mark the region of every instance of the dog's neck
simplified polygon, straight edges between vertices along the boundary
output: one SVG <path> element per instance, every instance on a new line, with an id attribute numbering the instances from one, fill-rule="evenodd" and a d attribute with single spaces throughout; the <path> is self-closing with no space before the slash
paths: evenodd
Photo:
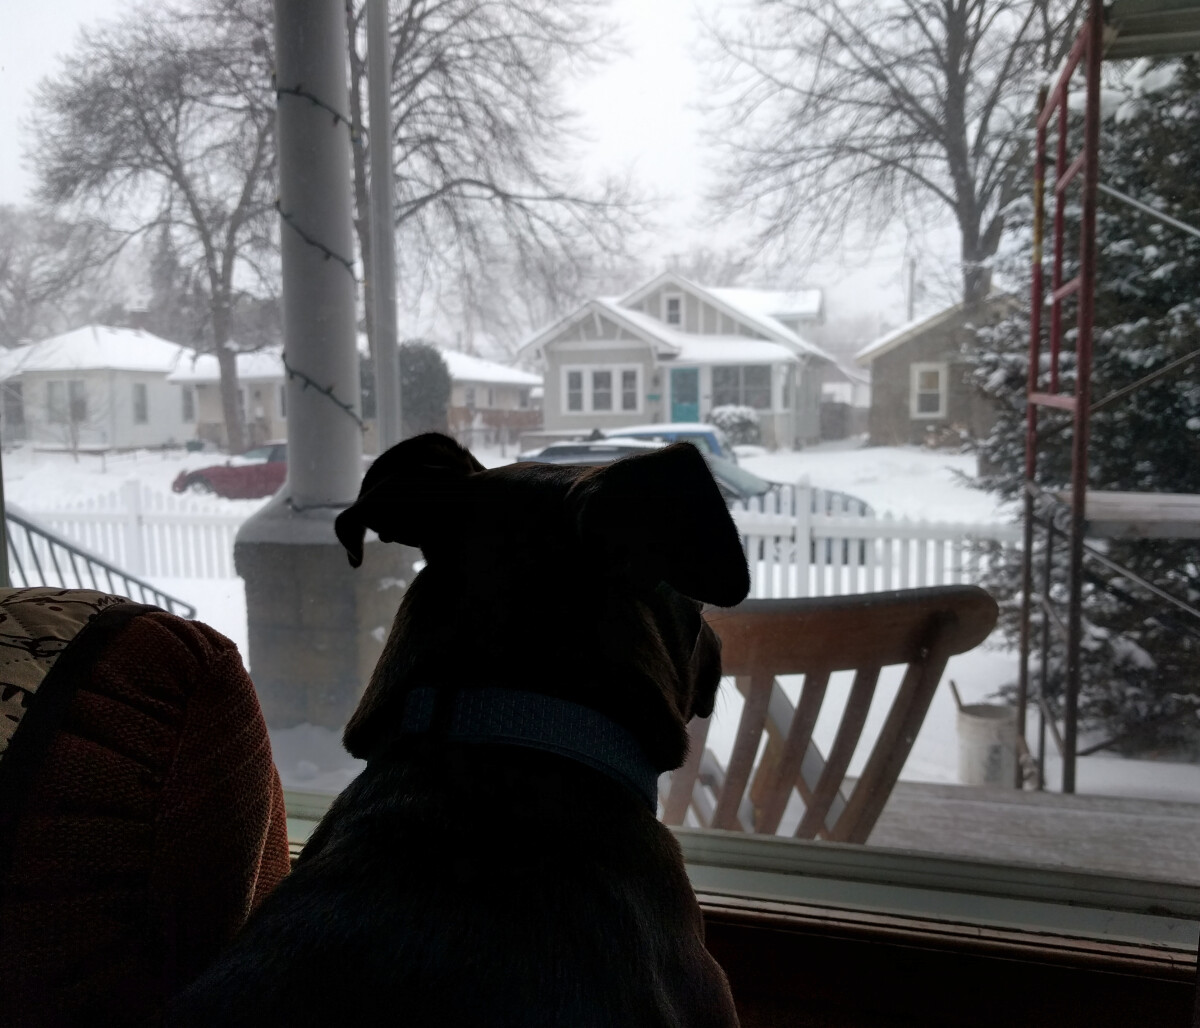
<path id="1" fill-rule="evenodd" d="M 541 750 L 571 759 L 597 770 L 632 790 L 654 812 L 657 808 L 657 770 L 633 735 L 608 717 L 586 706 L 543 694 L 498 687 L 442 687 L 422 686 L 412 689 L 406 697 L 399 730 L 402 736 L 432 735 L 456 742 L 509 745 Z"/>

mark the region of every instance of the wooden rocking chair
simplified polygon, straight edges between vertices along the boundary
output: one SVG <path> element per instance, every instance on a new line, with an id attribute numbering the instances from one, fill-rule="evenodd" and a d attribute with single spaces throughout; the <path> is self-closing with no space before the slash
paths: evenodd
<path id="1" fill-rule="evenodd" d="M 776 834 L 793 789 L 798 790 L 805 808 L 794 836 L 860 843 L 866 841 L 901 772 L 950 656 L 972 649 L 987 637 L 997 620 L 997 605 L 987 593 L 975 586 L 948 586 L 826 598 L 748 600 L 732 610 L 714 611 L 709 621 L 722 640 L 723 671 L 734 677 L 745 702 L 727 769 L 705 748 L 709 719 L 694 719 L 688 727 L 691 740 L 688 761 L 659 786 L 665 824 L 682 825 L 689 809 L 703 827 Z M 859 742 L 882 668 L 906 664 L 902 682 L 857 782 L 846 798 L 842 789 L 848 766 Z M 844 713 L 827 757 L 813 744 L 812 735 L 832 672 L 855 671 Z M 778 675 L 804 674 L 802 690 L 794 708 L 775 679 Z M 768 739 L 762 759 L 754 766 L 764 731 Z"/>

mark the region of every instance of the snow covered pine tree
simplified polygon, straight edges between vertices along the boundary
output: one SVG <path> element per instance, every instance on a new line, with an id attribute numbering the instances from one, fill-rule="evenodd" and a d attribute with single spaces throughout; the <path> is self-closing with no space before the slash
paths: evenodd
<path id="1" fill-rule="evenodd" d="M 1127 578 L 1117 577 L 1093 561 L 1085 561 L 1083 666 L 1080 702 L 1081 752 L 1104 743 L 1125 754 L 1200 757 L 1200 621 L 1173 609 Z M 1200 240 L 1101 191 L 1097 230 L 1098 261 L 1092 393 L 1093 403 L 1200 349 Z M 1119 103 L 1106 105 L 1101 138 L 1100 182 L 1192 226 L 1200 223 L 1200 61 L 1190 58 L 1122 69 Z M 1095 489 L 1153 492 L 1200 492 L 1200 362 L 1199 358 L 1130 393 L 1091 417 L 1090 484 Z M 978 330 L 973 375 L 975 384 L 996 406 L 995 430 L 978 444 L 982 486 L 1012 500 L 1020 496 L 1023 477 L 1032 204 L 1026 201 L 1013 219 L 1012 243 L 1001 271 L 1024 301 L 1022 309 L 992 328 Z M 1105 543 L 1110 558 L 1191 606 L 1200 605 L 1200 544 L 1187 540 L 1112 540 Z M 1069 414 L 1042 413 L 1038 481 L 1044 486 L 1070 486 Z M 1015 643 L 1019 624 L 1020 554 L 1001 562 L 987 584 L 1002 603 L 1002 625 Z M 1065 672 L 1065 646 L 1053 630 L 1046 693 L 1053 709 L 1059 710 Z M 1067 208 L 1064 281 L 1078 272 L 1078 205 Z M 1051 597 L 1066 610 L 1066 547 L 1059 541 Z M 1062 391 L 1073 389 L 1074 353 L 1064 354 Z M 1035 564 L 1035 590 L 1042 577 L 1040 555 Z M 1074 310 L 1066 310 L 1063 325 L 1074 325 Z M 1066 334 L 1065 347 L 1074 347 L 1074 331 Z M 1031 680 L 1039 673 L 1036 659 L 1031 666 Z"/>

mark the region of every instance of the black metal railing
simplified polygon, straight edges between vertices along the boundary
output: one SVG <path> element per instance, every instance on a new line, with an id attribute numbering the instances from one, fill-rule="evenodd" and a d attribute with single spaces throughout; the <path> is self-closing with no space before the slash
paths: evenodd
<path id="1" fill-rule="evenodd" d="M 8 503 L 5 512 L 5 520 L 9 585 L 14 587 L 51 586 L 100 590 L 158 606 L 181 617 L 192 618 L 196 613 L 195 607 L 124 571 L 37 522 Z"/>

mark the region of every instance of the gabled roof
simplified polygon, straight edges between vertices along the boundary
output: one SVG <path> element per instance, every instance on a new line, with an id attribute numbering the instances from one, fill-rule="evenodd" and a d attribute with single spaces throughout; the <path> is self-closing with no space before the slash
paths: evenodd
<path id="1" fill-rule="evenodd" d="M 455 381 L 501 385 L 538 386 L 542 384 L 542 376 L 472 355 L 439 347 L 450 373 L 451 379 Z"/>
<path id="2" fill-rule="evenodd" d="M 13 350 L 0 371 L 6 378 L 26 372 L 52 372 L 110 370 L 166 374 L 172 371 L 191 352 L 184 347 L 141 330 L 90 325 Z"/>
<path id="3" fill-rule="evenodd" d="M 272 381 L 283 377 L 283 367 L 280 349 L 276 347 L 258 351 L 238 353 L 236 359 L 238 381 Z M 179 383 L 213 383 L 219 381 L 220 374 L 216 354 L 194 354 L 181 362 L 168 377 L 169 381 Z"/>
<path id="4" fill-rule="evenodd" d="M 745 289 L 712 289 L 700 286 L 672 272 L 665 272 L 622 297 L 589 299 L 575 311 L 544 329 L 523 344 L 519 352 L 528 355 L 557 338 L 574 325 L 591 316 L 602 316 L 614 322 L 651 347 L 661 356 L 712 363 L 731 363 L 748 360 L 771 362 L 795 360 L 801 353 L 831 362 L 833 358 L 818 346 L 809 342 L 767 313 L 773 307 L 778 314 L 798 313 L 802 310 L 820 310 L 820 292 L 815 290 L 792 293 Z M 757 339 L 743 335 L 719 336 L 683 332 L 658 318 L 629 308 L 663 285 L 694 295 L 765 338 Z M 720 343 L 729 351 L 725 357 L 716 357 Z"/>
<path id="5" fill-rule="evenodd" d="M 960 302 L 933 314 L 914 319 L 879 337 L 858 351 L 853 357 L 858 365 L 868 365 L 880 356 L 930 331 L 937 329 L 967 311 L 967 305 Z M 1007 305 L 1015 305 L 1018 301 L 1013 294 L 1006 292 L 994 292 L 980 303 L 980 307 L 995 310 Z"/>

